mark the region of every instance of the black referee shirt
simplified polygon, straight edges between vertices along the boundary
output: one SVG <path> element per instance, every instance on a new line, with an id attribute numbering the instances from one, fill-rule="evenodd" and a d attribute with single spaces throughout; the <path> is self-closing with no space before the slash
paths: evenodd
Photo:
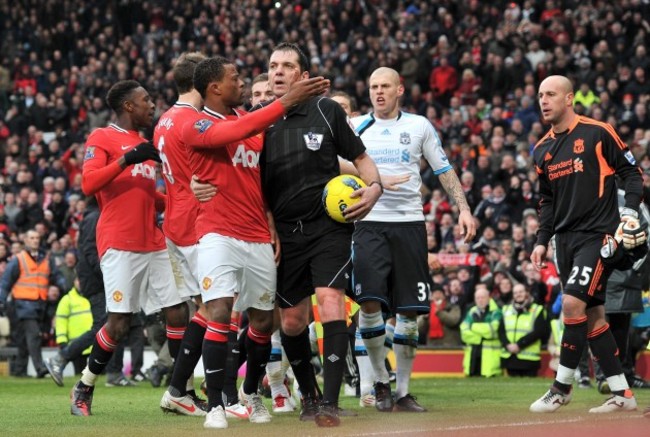
<path id="1" fill-rule="evenodd" d="M 338 155 L 352 162 L 365 151 L 365 147 L 348 122 L 346 114 L 337 102 L 325 97 L 315 97 L 291 110 L 286 115 L 266 131 L 264 150 L 261 155 L 262 184 L 267 201 L 276 221 L 285 222 L 310 221 L 323 216 L 325 212 L 322 203 L 323 188 L 330 179 L 340 174 Z"/>
<path id="2" fill-rule="evenodd" d="M 546 245 L 554 233 L 575 232 L 592 232 L 613 234 L 620 221 L 614 175 L 619 175 L 624 181 L 626 206 L 638 211 L 642 193 L 642 176 L 632 154 L 610 125 L 582 116 L 578 116 L 575 123 L 565 132 L 556 134 L 550 130 L 538 143 L 535 147 L 533 155 L 534 164 L 540 180 L 540 225 L 537 244 Z"/>

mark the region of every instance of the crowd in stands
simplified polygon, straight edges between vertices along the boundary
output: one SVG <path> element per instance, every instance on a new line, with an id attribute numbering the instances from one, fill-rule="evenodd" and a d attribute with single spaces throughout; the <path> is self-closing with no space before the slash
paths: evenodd
<path id="1" fill-rule="evenodd" d="M 95 0 L 0 0 L 0 249 L 0 275 L 8 259 L 20 249 L 21 236 L 29 229 L 37 229 L 46 247 L 64 270 L 74 264 L 75 236 L 86 205 L 80 186 L 84 141 L 89 132 L 110 122 L 111 114 L 103 99 L 110 85 L 119 79 L 138 79 L 155 99 L 157 117 L 174 103 L 176 96 L 170 71 L 173 60 L 186 50 L 233 58 L 247 83 L 265 70 L 272 47 L 283 40 L 301 44 L 311 60 L 311 74 L 330 77 L 333 90 L 345 91 L 356 99 L 361 113 L 370 109 L 366 77 L 376 68 L 384 65 L 399 71 L 405 88 L 403 109 L 426 116 L 436 128 L 449 158 L 458 173 L 480 228 L 474 244 L 464 245 L 456 223 L 457 214 L 430 168 L 423 168 L 423 204 L 428 224 L 430 261 L 433 280 L 432 307 L 442 300 L 459 306 L 458 325 L 473 303 L 475 284 L 485 282 L 494 301 L 502 305 L 510 302 L 514 285 L 525 284 L 536 302 L 549 308 L 558 290 L 558 274 L 552 267 L 538 274 L 528 260 L 539 224 L 535 209 L 538 201 L 536 172 L 531 169 L 531 150 L 548 128 L 540 123 L 536 98 L 538 82 L 550 74 L 566 75 L 575 83 L 577 112 L 611 124 L 620 133 L 644 171 L 645 202 L 650 202 L 650 115 L 648 111 L 650 92 L 650 4 L 645 1 L 520 0 L 516 1 L 438 0 L 305 0 L 291 1 L 251 0 L 164 0 L 107 2 Z M 449 345 L 459 344 L 460 336 L 452 335 Z M 437 345 L 446 334 L 429 339 Z"/>

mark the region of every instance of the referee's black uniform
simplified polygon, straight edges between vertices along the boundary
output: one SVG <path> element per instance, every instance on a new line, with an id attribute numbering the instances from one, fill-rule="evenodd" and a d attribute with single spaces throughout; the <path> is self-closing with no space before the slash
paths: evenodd
<path id="1" fill-rule="evenodd" d="M 316 97 L 290 110 L 285 117 L 277 122 L 267 130 L 264 149 L 261 156 L 262 184 L 267 202 L 273 214 L 282 247 L 282 258 L 278 271 L 277 297 L 280 307 L 286 308 L 296 304 L 313 293 L 315 287 L 347 288 L 350 271 L 350 250 L 352 225 L 337 223 L 327 216 L 322 203 L 323 189 L 330 179 L 340 174 L 338 156 L 353 161 L 365 151 L 365 147 L 348 122 L 347 116 L 338 103 L 326 97 Z"/>

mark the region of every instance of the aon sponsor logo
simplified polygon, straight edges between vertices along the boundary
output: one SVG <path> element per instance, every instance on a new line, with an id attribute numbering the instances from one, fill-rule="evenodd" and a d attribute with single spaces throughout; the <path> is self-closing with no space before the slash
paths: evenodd
<path id="1" fill-rule="evenodd" d="M 132 177 L 141 176 L 147 179 L 156 180 L 156 170 L 154 166 L 147 164 L 143 163 L 135 164 L 131 172 Z"/>
<path id="2" fill-rule="evenodd" d="M 244 167 L 257 168 L 259 161 L 260 153 L 251 150 L 247 150 L 243 144 L 240 144 L 237 148 L 233 157 L 232 160 L 234 166 L 241 165 Z"/>

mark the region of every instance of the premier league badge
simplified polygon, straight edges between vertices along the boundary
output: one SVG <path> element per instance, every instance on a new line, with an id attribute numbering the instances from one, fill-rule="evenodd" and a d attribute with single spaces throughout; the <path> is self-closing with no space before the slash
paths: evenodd
<path id="1" fill-rule="evenodd" d="M 311 132 L 306 133 L 308 134 L 303 135 L 306 146 L 309 150 L 316 151 L 320 149 L 324 135 Z"/>

